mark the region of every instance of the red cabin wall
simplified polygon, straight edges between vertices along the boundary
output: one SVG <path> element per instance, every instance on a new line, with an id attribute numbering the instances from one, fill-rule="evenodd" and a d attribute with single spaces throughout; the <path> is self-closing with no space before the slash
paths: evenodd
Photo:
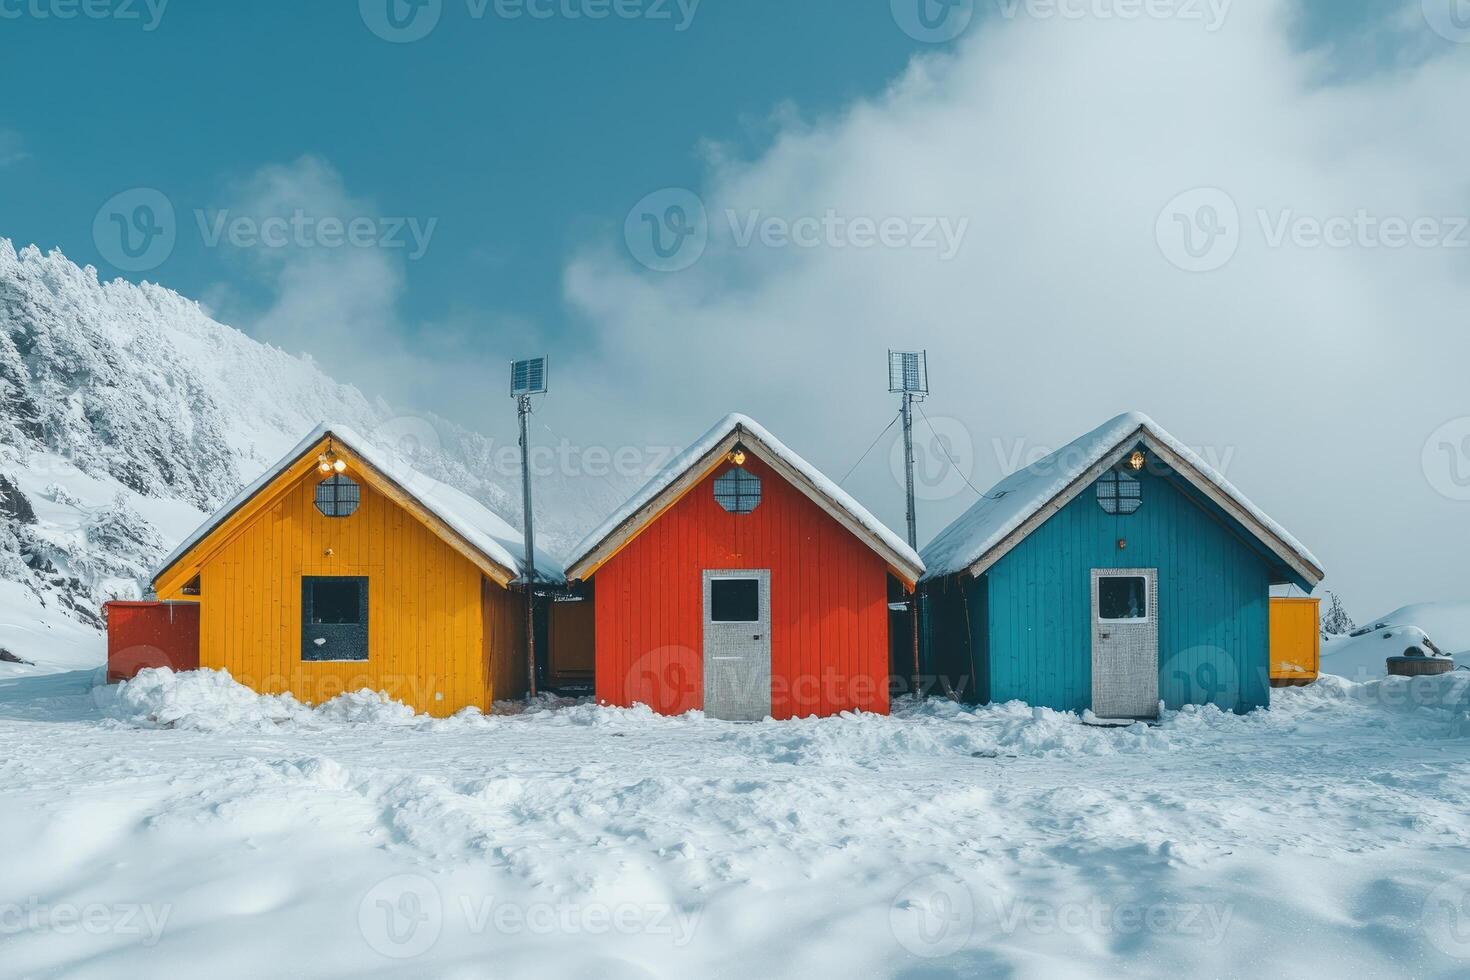
<path id="1" fill-rule="evenodd" d="M 142 669 L 152 667 L 168 667 L 176 671 L 199 670 L 199 607 L 196 603 L 130 602 L 110 602 L 105 605 L 108 631 L 108 682 L 131 679 Z"/>
<path id="2" fill-rule="evenodd" d="M 713 500 L 713 473 L 660 516 L 595 573 L 596 696 L 601 703 L 624 706 L 642 702 L 665 714 L 703 708 L 703 570 L 771 570 L 772 714 L 779 719 L 861 710 L 886 714 L 889 708 L 887 566 L 874 551 L 761 461 L 750 458 L 745 468 L 762 479 L 762 501 L 751 515 L 730 515 Z"/>

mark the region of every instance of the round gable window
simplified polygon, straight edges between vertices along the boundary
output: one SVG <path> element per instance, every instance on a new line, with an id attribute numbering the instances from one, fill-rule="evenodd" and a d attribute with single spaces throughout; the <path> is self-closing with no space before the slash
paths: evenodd
<path id="1" fill-rule="evenodd" d="M 714 483 L 714 497 L 721 507 L 733 514 L 748 514 L 754 511 L 761 501 L 761 481 L 759 477 L 739 467 L 733 467 L 717 477 Z"/>
<path id="2" fill-rule="evenodd" d="M 1142 504 L 1142 486 L 1137 479 L 1127 472 L 1115 470 L 1107 473 L 1098 481 L 1096 490 L 1098 502 L 1103 510 L 1110 515 L 1132 515 L 1140 509 Z"/>
<path id="3" fill-rule="evenodd" d="M 360 487 L 346 476 L 336 475 L 318 484 L 315 495 L 315 506 L 325 516 L 332 518 L 345 518 L 357 511 L 360 501 Z"/>

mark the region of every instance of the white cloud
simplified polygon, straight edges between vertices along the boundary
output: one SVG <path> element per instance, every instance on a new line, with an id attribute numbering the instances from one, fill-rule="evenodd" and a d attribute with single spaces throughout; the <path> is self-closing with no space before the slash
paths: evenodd
<path id="1" fill-rule="evenodd" d="M 24 139 L 20 133 L 12 129 L 0 128 L 0 167 L 10 166 L 30 157 Z"/>
<path id="2" fill-rule="evenodd" d="M 1294 50 L 1287 0 L 1235 4 L 1218 32 L 1187 21 L 996 21 L 976 26 L 956 50 L 919 59 L 882 97 L 815 124 L 786 124 L 766 154 L 741 164 L 719 154 L 701 194 L 710 213 L 711 241 L 701 261 L 679 274 L 647 273 L 610 245 L 578 254 L 565 273 L 566 297 L 589 326 L 592 344 L 557 397 L 585 407 L 586 426 L 631 438 L 689 438 L 729 409 L 748 410 L 837 477 L 847 470 L 892 413 L 881 363 L 888 346 L 929 348 L 933 389 L 928 415 L 959 418 L 975 447 L 977 484 L 988 485 L 1017 446 L 1055 446 L 1124 409 L 1143 409 L 1187 442 L 1229 460 L 1229 476 L 1317 551 L 1362 617 L 1402 601 L 1463 596 L 1470 511 L 1436 492 L 1420 461 L 1426 439 L 1447 420 L 1470 413 L 1465 384 L 1470 248 L 1270 247 L 1265 228 L 1356 217 L 1453 218 L 1470 214 L 1463 164 L 1470 150 L 1462 109 L 1470 98 L 1468 52 L 1413 25 L 1418 61 L 1378 73 L 1334 71 L 1321 52 Z M 724 214 L 745 214 L 969 219 L 964 247 L 952 262 L 916 249 L 735 246 Z M 1155 237 L 1161 209 L 1183 191 L 1223 188 L 1241 214 L 1239 251 L 1220 271 L 1191 275 L 1170 264 Z M 902 527 L 901 489 L 890 477 L 885 444 L 849 485 L 895 527 Z M 971 501 L 968 492 L 921 508 L 921 538 L 926 540 Z"/>
<path id="3" fill-rule="evenodd" d="M 206 244 L 215 244 L 244 272 L 239 284 L 221 284 L 205 292 L 205 302 L 227 322 L 247 323 L 256 337 L 292 352 L 310 352 L 331 375 L 406 408 L 413 406 L 474 419 L 464 408 L 467 399 L 480 397 L 486 366 L 468 353 L 481 345 L 476 335 L 486 331 L 530 332 L 522 322 L 485 314 L 451 314 L 438 323 L 418 324 L 405 321 L 400 308 L 409 264 L 431 249 L 437 217 L 392 215 L 377 202 L 352 194 L 335 168 L 319 157 L 307 156 L 290 163 L 265 166 L 227 187 L 218 205 L 199 209 L 186 218 Z"/>

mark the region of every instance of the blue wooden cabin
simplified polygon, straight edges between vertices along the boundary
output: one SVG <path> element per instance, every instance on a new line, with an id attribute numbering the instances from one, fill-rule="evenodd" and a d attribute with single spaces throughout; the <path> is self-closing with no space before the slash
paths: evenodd
<path id="1" fill-rule="evenodd" d="M 1231 484 L 1147 417 L 1136 413 L 1120 416 L 998 484 L 925 549 L 923 645 L 927 671 L 968 702 L 984 703 L 1016 701 L 1111 719 L 1156 718 L 1160 701 L 1170 709 L 1209 702 L 1241 714 L 1269 703 L 1269 602 L 1271 586 L 1291 584 L 1310 592 L 1324 577 L 1319 563 L 1300 543 L 1242 496 Z"/>

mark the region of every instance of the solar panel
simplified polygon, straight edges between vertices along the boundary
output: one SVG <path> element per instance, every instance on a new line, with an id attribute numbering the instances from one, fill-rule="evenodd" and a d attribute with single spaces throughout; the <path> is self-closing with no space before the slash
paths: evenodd
<path id="1" fill-rule="evenodd" d="M 927 359 L 926 352 L 907 352 L 889 351 L 889 374 L 890 392 L 897 393 L 928 394 L 927 376 Z"/>
<path id="2" fill-rule="evenodd" d="M 548 358 L 544 357 L 518 361 L 512 363 L 511 378 L 512 397 L 547 393 Z"/>

